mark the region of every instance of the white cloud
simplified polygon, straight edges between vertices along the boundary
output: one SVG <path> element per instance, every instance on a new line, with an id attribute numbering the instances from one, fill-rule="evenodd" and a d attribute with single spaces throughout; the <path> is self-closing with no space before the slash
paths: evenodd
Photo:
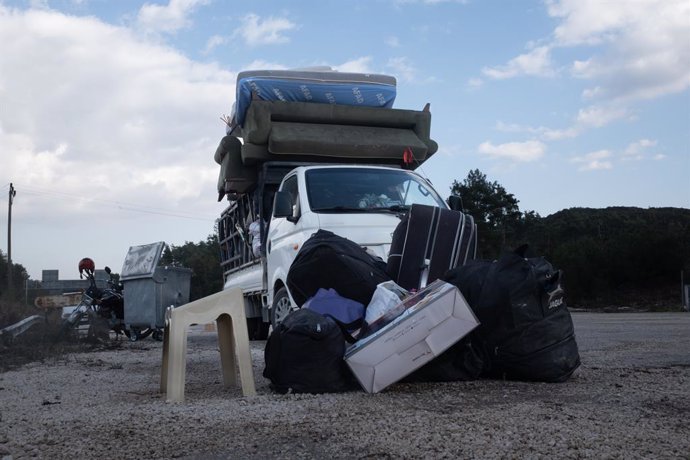
<path id="1" fill-rule="evenodd" d="M 530 52 L 516 57 L 503 66 L 482 68 L 483 75 L 496 80 L 512 78 L 525 75 L 540 76 L 552 76 L 556 74 L 552 58 L 562 49 L 576 49 L 581 57 L 569 65 L 570 73 L 573 77 L 588 81 L 592 85 L 582 90 L 582 98 L 592 104 L 579 110 L 571 126 L 563 129 L 553 129 L 542 127 L 512 126 L 512 132 L 527 132 L 544 141 L 550 141 L 577 137 L 587 129 L 600 128 L 620 119 L 635 120 L 632 103 L 639 100 L 650 99 L 687 90 L 690 86 L 690 3 L 684 0 L 637 0 L 604 2 L 597 0 L 545 0 L 548 14 L 558 21 L 551 37 L 530 42 L 526 46 L 534 48 Z M 612 166 L 610 161 L 591 164 L 590 169 L 604 169 Z M 627 153 L 628 159 L 643 155 Z"/>
<path id="2" fill-rule="evenodd" d="M 470 154 L 472 152 L 467 152 L 467 150 L 459 145 L 455 144 L 446 144 L 442 145 L 439 145 L 439 148 L 437 154 L 443 156 L 451 158 L 457 158 L 466 155 Z"/>
<path id="3" fill-rule="evenodd" d="M 189 17 L 198 7 L 208 4 L 210 0 L 170 0 L 167 5 L 162 5 L 146 3 L 142 6 L 138 13 L 136 22 L 138 27 L 145 32 L 150 33 L 162 32 L 169 33 L 173 33 L 184 28 L 188 28 L 191 24 Z"/>
<path id="4" fill-rule="evenodd" d="M 595 86 L 597 87 L 589 88 L 583 90 L 582 95 L 583 99 L 594 99 L 600 97 L 604 97 L 605 93 L 604 89 L 599 86 Z"/>
<path id="5" fill-rule="evenodd" d="M 400 42 L 398 37 L 396 36 L 390 36 L 385 39 L 385 44 L 390 47 L 395 48 L 399 47 L 400 46 Z"/>
<path id="6" fill-rule="evenodd" d="M 287 18 L 278 18 L 270 17 L 263 19 L 255 14 L 251 13 L 244 16 L 242 25 L 236 32 L 244 41 L 248 46 L 270 45 L 287 43 L 291 40 L 285 33 L 296 29 L 298 26 Z"/>
<path id="7" fill-rule="evenodd" d="M 646 139 L 641 139 L 641 140 L 631 143 L 627 146 L 622 155 L 623 159 L 628 160 L 641 160 L 646 158 L 649 154 L 647 153 L 649 148 L 655 147 L 658 141 Z"/>
<path id="8" fill-rule="evenodd" d="M 387 67 L 392 69 L 398 80 L 406 82 L 412 82 L 416 80 L 418 72 L 416 68 L 411 64 L 409 59 L 405 57 L 397 57 L 389 59 L 387 63 Z"/>
<path id="9" fill-rule="evenodd" d="M 589 128 L 600 128 L 620 119 L 634 120 L 635 118 L 626 107 L 610 104 L 612 105 L 594 105 L 580 109 L 572 125 L 566 128 L 558 129 L 549 128 L 544 126 L 535 127 L 513 123 L 506 123 L 498 121 L 495 128 L 499 131 L 503 132 L 518 133 L 528 133 L 544 141 L 556 141 L 566 139 L 576 138 Z"/>
<path id="10" fill-rule="evenodd" d="M 216 35 L 212 35 L 207 41 L 205 47 L 203 51 L 204 54 L 209 54 L 217 47 L 224 45 L 228 43 L 230 39 L 226 36 Z"/>
<path id="11" fill-rule="evenodd" d="M 578 110 L 577 121 L 580 125 L 596 127 L 602 127 L 616 120 L 623 118 L 628 117 L 629 113 L 627 109 L 623 107 L 609 106 L 595 106 L 597 105 Z"/>
<path id="12" fill-rule="evenodd" d="M 609 159 L 612 154 L 609 150 L 603 150 L 593 151 L 583 156 L 574 157 L 571 162 L 582 165 L 578 169 L 581 171 L 604 170 L 612 169 L 613 165 Z"/>
<path id="13" fill-rule="evenodd" d="M 129 30 L 105 24 L 93 18 L 79 18 L 50 11 L 31 10 L 24 12 L 0 7 L 0 41 L 4 44 L 0 57 L 0 97 L 4 103 L 0 116 L 0 150 L 3 154 L 2 175 L 14 176 L 17 183 L 40 184 L 76 194 L 86 193 L 96 198 L 118 194 L 123 201 L 161 203 L 174 207 L 178 201 L 201 195 L 203 189 L 213 189 L 217 172 L 211 157 L 224 128 L 217 117 L 231 106 L 235 75 L 212 65 L 199 64 L 168 48 L 140 41 Z M 183 171 L 161 170 L 162 165 L 179 164 Z M 46 213 L 59 212 L 54 205 Z M 218 94 L 226 94 L 228 99 L 218 98 Z"/>
<path id="14" fill-rule="evenodd" d="M 519 162 L 529 162 L 537 160 L 545 154 L 546 149 L 546 145 L 539 141 L 532 140 L 523 142 L 512 142 L 495 145 L 490 142 L 484 142 L 478 146 L 479 153 L 495 158 L 500 158 L 507 159 Z"/>
<path id="15" fill-rule="evenodd" d="M 88 254 L 100 265 L 118 266 L 130 245 L 161 241 L 176 244 L 204 239 L 213 232 L 213 223 L 219 212 L 216 190 L 218 170 L 212 155 L 225 131 L 219 116 L 231 107 L 236 75 L 213 64 L 200 64 L 167 47 L 161 46 L 126 28 L 109 25 L 93 17 L 68 16 L 52 10 L 21 10 L 0 5 L 0 102 L 0 183 L 13 182 L 17 192 L 13 216 L 13 257 L 27 269 L 33 278 L 40 278 L 42 269 L 60 269 L 63 279 L 74 276 L 74 260 Z"/>
<path id="16" fill-rule="evenodd" d="M 542 126 L 538 127 L 534 127 L 512 123 L 505 123 L 501 121 L 497 121 L 496 128 L 498 131 L 512 133 L 528 133 L 539 136 L 542 140 L 551 141 L 577 137 L 581 131 L 578 128 L 574 127 L 563 129 L 553 129 Z"/>
<path id="17" fill-rule="evenodd" d="M 525 125 L 521 125 L 516 123 L 506 123 L 499 120 L 496 124 L 495 129 L 501 132 L 512 133 L 527 132 L 531 131 L 531 128 Z"/>
<path id="18" fill-rule="evenodd" d="M 335 70 L 343 72 L 362 73 L 372 73 L 370 65 L 372 61 L 372 57 L 366 56 L 351 60 L 346 62 L 342 64 L 334 66 Z"/>
<path id="19" fill-rule="evenodd" d="M 574 157 L 569 161 L 579 165 L 578 170 L 583 171 L 601 170 L 612 169 L 614 165 L 614 161 L 619 162 L 649 160 L 661 160 L 667 157 L 662 154 L 650 154 L 649 149 L 657 146 L 657 140 L 641 139 L 631 143 L 621 152 L 614 152 L 608 149 L 597 150 L 584 155 Z"/>
<path id="20" fill-rule="evenodd" d="M 620 100 L 648 99 L 679 92 L 690 87 L 690 8 L 690 2 L 683 0 L 636 0 L 624 2 L 604 2 L 596 0 L 548 0 L 548 14 L 561 21 L 554 31 L 552 45 L 558 47 L 576 47 L 584 45 L 598 45 L 591 49 L 595 54 L 584 60 L 575 61 L 572 66 L 573 76 L 592 80 L 596 86 L 585 90 L 585 95 L 590 98 L 596 90 L 600 96 Z"/>
<path id="21" fill-rule="evenodd" d="M 550 49 L 546 46 L 541 46 L 531 50 L 530 52 L 520 55 L 512 59 L 506 64 L 502 66 L 492 67 L 486 67 L 482 69 L 482 73 L 486 76 L 493 79 L 506 79 L 524 75 L 535 76 L 553 76 L 555 72 L 552 67 L 550 56 Z"/>
<path id="22" fill-rule="evenodd" d="M 576 138 L 588 129 L 593 128 L 600 128 L 620 119 L 634 120 L 635 118 L 626 107 L 612 104 L 608 105 L 593 105 L 579 110 L 577 115 L 571 126 L 560 129 L 556 129 L 543 126 L 536 127 L 512 123 L 506 123 L 498 121 L 495 128 L 499 131 L 513 133 L 528 133 L 544 141 L 555 141 Z"/>
<path id="23" fill-rule="evenodd" d="M 592 45 L 611 40 L 615 37 L 616 32 L 634 16 L 638 6 L 649 2 L 631 1 L 624 6 L 619 2 L 602 2 L 595 0 L 547 0 L 547 10 L 550 16 L 563 19 L 554 31 L 554 36 L 557 42 L 564 45 L 576 45 L 585 44 Z"/>
<path id="24" fill-rule="evenodd" d="M 482 79 L 478 78 L 470 78 L 467 82 L 467 86 L 471 89 L 476 89 L 482 87 L 484 83 Z"/>
<path id="25" fill-rule="evenodd" d="M 542 43 L 525 54 L 515 57 L 503 66 L 482 68 L 483 76 L 498 80 L 527 75 L 544 77 L 556 75 L 556 64 L 551 60 L 563 49 L 576 50 L 581 57 L 568 65 L 560 64 L 557 68 L 569 68 L 573 77 L 588 81 L 592 84 L 582 91 L 582 98 L 593 104 L 578 111 L 572 127 L 562 129 L 532 128 L 529 132 L 538 133 L 541 139 L 548 141 L 578 136 L 587 128 L 599 128 L 619 119 L 633 119 L 631 104 L 636 101 L 656 98 L 690 89 L 690 3 L 686 0 L 634 0 L 624 1 L 574 0 L 545 0 L 548 14 L 558 22 L 550 37 L 528 43 L 529 47 Z"/>
<path id="26" fill-rule="evenodd" d="M 542 128 L 541 138 L 548 141 L 553 141 L 574 138 L 578 136 L 581 132 L 580 128 L 574 127 L 570 127 L 563 129 L 556 129 Z"/>

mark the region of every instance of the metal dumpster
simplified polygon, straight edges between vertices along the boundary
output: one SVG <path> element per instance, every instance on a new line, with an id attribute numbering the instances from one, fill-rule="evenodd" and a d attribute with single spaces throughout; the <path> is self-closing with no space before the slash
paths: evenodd
<path id="1" fill-rule="evenodd" d="M 121 280 L 123 284 L 124 302 L 124 320 L 126 328 L 147 328 L 160 329 L 164 327 L 164 320 L 165 310 L 170 306 L 177 307 L 188 302 L 192 269 L 179 267 L 157 266 L 164 247 L 163 241 L 147 245 L 130 247 L 121 272 Z"/>

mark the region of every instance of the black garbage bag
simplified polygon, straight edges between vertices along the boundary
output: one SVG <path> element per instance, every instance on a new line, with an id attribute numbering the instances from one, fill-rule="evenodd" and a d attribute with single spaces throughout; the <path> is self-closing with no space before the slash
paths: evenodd
<path id="1" fill-rule="evenodd" d="M 554 382 L 566 381 L 580 364 L 580 359 L 571 316 L 567 308 L 562 285 L 563 273 L 542 257 L 525 258 L 524 254 L 528 247 L 524 246 L 513 252 L 506 252 L 496 261 L 476 261 L 449 271 L 443 279 L 459 288 L 465 297 L 481 324 L 470 336 L 474 344 L 482 347 L 487 360 L 481 375 L 509 379 Z"/>
<path id="2" fill-rule="evenodd" d="M 356 382 L 344 360 L 344 356 L 346 343 L 340 328 L 334 320 L 310 309 L 301 309 L 289 313 L 268 338 L 264 352 L 265 364 L 263 376 L 271 381 L 271 386 L 277 393 L 321 393 L 340 392 L 356 388 Z"/>

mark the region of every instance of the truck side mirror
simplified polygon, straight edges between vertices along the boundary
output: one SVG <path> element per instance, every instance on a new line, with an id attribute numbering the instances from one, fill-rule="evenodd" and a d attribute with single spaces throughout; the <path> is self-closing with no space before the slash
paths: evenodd
<path id="1" fill-rule="evenodd" d="M 456 195 L 450 195 L 447 201 L 450 208 L 451 209 L 457 211 L 461 211 L 463 210 L 463 206 L 461 197 Z"/>
<path id="2" fill-rule="evenodd" d="M 293 220 L 293 213 L 292 196 L 289 192 L 285 191 L 277 191 L 274 196 L 274 202 L 273 217 L 280 218 L 285 217 L 289 220 Z"/>

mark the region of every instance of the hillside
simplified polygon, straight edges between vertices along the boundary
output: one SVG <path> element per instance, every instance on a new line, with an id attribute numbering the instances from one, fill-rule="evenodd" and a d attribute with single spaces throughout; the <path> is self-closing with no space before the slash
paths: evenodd
<path id="1" fill-rule="evenodd" d="M 676 208 L 662 208 L 611 207 L 601 209 L 579 208 L 569 208 L 543 218 L 530 219 L 516 240 L 530 243 L 534 254 L 544 255 L 557 266 L 565 271 L 569 296 L 572 304 L 584 304 L 592 306 L 611 305 L 645 305 L 651 308 L 664 303 L 680 306 L 681 288 L 681 272 L 685 272 L 686 283 L 690 282 L 690 209 Z"/>

